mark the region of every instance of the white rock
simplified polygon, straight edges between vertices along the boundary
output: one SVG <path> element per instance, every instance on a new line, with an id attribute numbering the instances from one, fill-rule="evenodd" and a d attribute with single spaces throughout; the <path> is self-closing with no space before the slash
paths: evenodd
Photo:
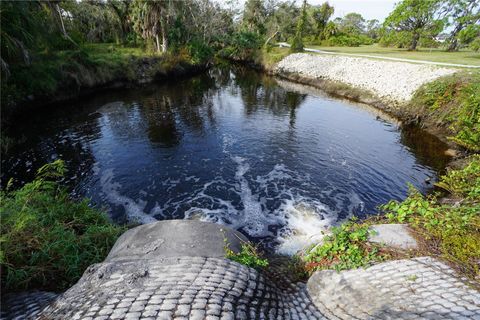
<path id="1" fill-rule="evenodd" d="M 289 55 L 279 62 L 276 67 L 277 72 L 295 73 L 307 78 L 314 79 L 322 79 L 341 82 L 356 87 L 368 90 L 381 98 L 398 102 L 404 102 L 410 100 L 415 92 L 420 86 L 437 78 L 455 73 L 458 70 L 451 68 L 442 68 L 433 66 L 402 62 L 384 61 L 350 57 L 317 55 L 302 53 L 298 53 Z"/>

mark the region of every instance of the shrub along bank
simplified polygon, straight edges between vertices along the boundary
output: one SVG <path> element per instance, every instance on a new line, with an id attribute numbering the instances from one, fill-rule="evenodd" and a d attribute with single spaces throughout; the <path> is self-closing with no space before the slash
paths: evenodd
<path id="1" fill-rule="evenodd" d="M 15 191 L 0 191 L 0 217 L 1 221 L 0 254 L 2 291 L 11 291 L 31 289 L 38 289 L 60 291 L 67 288 L 77 281 L 89 265 L 103 261 L 119 235 L 123 232 L 124 228 L 110 223 L 106 215 L 102 212 L 89 206 L 88 200 L 77 202 L 71 200 L 66 190 L 58 185 L 57 181 L 62 178 L 65 171 L 63 161 L 56 161 L 39 169 L 35 180 Z"/>

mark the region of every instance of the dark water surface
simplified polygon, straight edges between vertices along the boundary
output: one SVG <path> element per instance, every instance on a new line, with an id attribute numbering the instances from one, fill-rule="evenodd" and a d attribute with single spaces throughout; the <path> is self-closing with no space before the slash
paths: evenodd
<path id="1" fill-rule="evenodd" d="M 406 196 L 408 182 L 424 191 L 429 187 L 425 179 L 434 181 L 449 159 L 443 154 L 447 147 L 435 138 L 419 130 L 399 130 L 396 125 L 381 119 L 367 108 L 311 92 L 291 83 L 278 82 L 273 78 L 239 68 L 215 68 L 201 76 L 148 87 L 106 92 L 73 104 L 69 103 L 43 113 L 34 112 L 16 125 L 11 135 L 26 140 L 2 159 L 2 184 L 12 176 L 20 183 L 30 180 L 34 171 L 43 164 L 58 158 L 64 159 L 69 166 L 68 181 L 74 195 L 90 197 L 95 204 L 106 207 L 116 222 L 136 220 L 142 222 L 179 218 L 201 219 L 229 225 L 268 247 L 275 247 L 281 252 L 292 252 L 318 236 L 319 231 L 352 215 L 364 216 L 375 213 L 377 206 L 391 199 L 400 199 Z"/>

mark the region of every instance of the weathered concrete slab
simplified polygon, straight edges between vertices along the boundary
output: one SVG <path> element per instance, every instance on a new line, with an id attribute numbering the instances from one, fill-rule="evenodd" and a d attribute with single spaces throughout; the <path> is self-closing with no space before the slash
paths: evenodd
<path id="1" fill-rule="evenodd" d="M 316 272 L 307 283 L 294 283 L 286 277 L 280 282 L 273 266 L 263 273 L 224 258 L 224 237 L 228 238 L 233 248 L 239 248 L 242 236 L 228 228 L 198 221 L 164 221 L 138 227 L 129 231 L 119 239 L 106 261 L 89 267 L 77 284 L 62 294 L 57 296 L 46 293 L 34 293 L 12 296 L 7 305 L 2 305 L 2 318 L 35 319 L 233 319 L 433 319 L 480 319 L 480 293 L 457 278 L 453 270 L 443 263 L 428 257 L 386 262 L 369 268 L 341 272 L 329 271 Z"/>
<path id="2" fill-rule="evenodd" d="M 151 260 L 109 262 L 95 265 L 88 269 L 80 281 L 57 299 L 39 315 L 41 319 L 188 319 L 304 319 L 324 319 L 306 294 L 305 284 L 292 284 L 280 288 L 263 275 L 255 270 L 232 261 L 220 258 L 188 257 L 176 257 Z"/>
<path id="3" fill-rule="evenodd" d="M 404 249 L 414 249 L 418 248 L 417 242 L 411 235 L 407 226 L 403 224 L 380 224 L 378 225 L 374 225 L 370 228 L 373 232 L 369 237 L 370 242 L 378 243 L 397 248 Z"/>
<path id="4" fill-rule="evenodd" d="M 134 228 L 127 231 L 118 239 L 105 261 L 107 262 L 123 260 L 142 259 L 148 259 L 162 257 L 178 257 L 182 256 L 199 257 L 225 257 L 225 240 L 229 243 L 229 247 L 234 251 L 239 251 L 242 241 L 248 241 L 241 233 L 221 225 L 193 220 L 166 220 L 143 225 Z"/>
<path id="5" fill-rule="evenodd" d="M 307 289 L 314 303 L 325 316 L 334 319 L 467 319 L 480 319 L 480 293 L 456 277 L 454 271 L 448 266 L 430 257 L 423 257 L 413 259 L 392 261 L 376 265 L 366 269 L 359 269 L 340 272 L 332 271 L 321 271 L 314 273 L 307 283 Z"/>

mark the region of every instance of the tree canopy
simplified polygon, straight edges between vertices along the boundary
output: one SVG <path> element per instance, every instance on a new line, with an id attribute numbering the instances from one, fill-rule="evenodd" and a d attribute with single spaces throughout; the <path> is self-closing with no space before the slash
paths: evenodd
<path id="1" fill-rule="evenodd" d="M 384 26 L 391 31 L 403 33 L 409 40 L 409 50 L 416 50 L 420 37 L 425 34 L 438 34 L 443 28 L 442 21 L 436 18 L 441 2 L 440 0 L 404 0 L 397 4 L 385 21 Z"/>

